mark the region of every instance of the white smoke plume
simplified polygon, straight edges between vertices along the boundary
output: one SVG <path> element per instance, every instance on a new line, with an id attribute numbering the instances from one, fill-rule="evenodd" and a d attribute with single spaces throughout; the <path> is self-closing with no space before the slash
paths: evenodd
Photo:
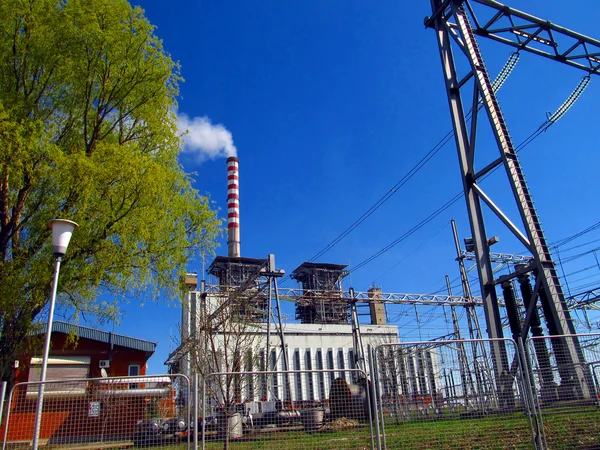
<path id="1" fill-rule="evenodd" d="M 232 134 L 221 124 L 212 124 L 208 117 L 196 117 L 190 118 L 186 113 L 178 113 L 178 126 L 179 132 L 183 134 L 184 141 L 182 151 L 185 153 L 195 156 L 198 161 L 223 157 L 237 156 L 237 150 L 233 142 Z"/>

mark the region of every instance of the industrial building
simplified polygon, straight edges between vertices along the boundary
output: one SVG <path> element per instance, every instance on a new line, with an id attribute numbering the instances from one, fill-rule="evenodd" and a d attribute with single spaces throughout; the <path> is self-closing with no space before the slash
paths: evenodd
<path id="1" fill-rule="evenodd" d="M 297 404 L 323 401 L 328 399 L 332 382 L 337 378 L 343 378 L 349 382 L 356 382 L 358 377 L 357 369 L 368 369 L 364 357 L 368 349 L 386 343 L 398 343 L 398 326 L 386 324 L 385 311 L 380 289 L 373 287 L 369 292 L 369 324 L 352 324 L 348 297 L 343 293 L 342 280 L 347 274 L 345 265 L 327 263 L 305 262 L 291 272 L 290 277 L 299 282 L 301 288 L 299 296 L 294 298 L 295 320 L 283 320 L 278 299 L 272 299 L 273 289 L 283 272 L 275 268 L 273 255 L 263 259 L 242 257 L 240 249 L 239 174 L 238 158 L 232 157 L 227 160 L 228 200 L 228 256 L 216 256 L 206 272 L 214 279 L 214 283 L 198 280 L 197 274 L 188 274 L 184 281 L 187 288 L 182 308 L 180 344 L 166 362 L 170 371 L 191 376 L 195 372 L 214 372 L 239 371 L 247 374 L 258 371 L 272 371 L 277 373 L 255 380 L 236 379 L 236 402 L 290 400 Z M 435 355 L 425 358 L 430 364 L 410 364 L 405 378 L 413 380 L 414 390 L 429 392 L 434 371 Z M 314 371 L 310 373 L 292 373 L 286 376 L 280 374 L 287 369 L 293 371 Z M 227 353 L 239 360 L 227 365 Z"/>

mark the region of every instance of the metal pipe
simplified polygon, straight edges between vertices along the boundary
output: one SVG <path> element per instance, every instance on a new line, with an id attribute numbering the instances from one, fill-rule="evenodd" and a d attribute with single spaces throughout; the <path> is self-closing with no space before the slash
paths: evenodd
<path id="1" fill-rule="evenodd" d="M 270 340 L 271 332 L 271 324 L 272 302 L 272 291 L 269 287 L 268 294 L 268 299 L 267 322 L 267 328 L 266 343 L 265 356 L 263 362 L 263 366 L 262 370 L 266 372 L 271 370 L 271 354 L 270 350 L 271 346 Z M 269 391 L 269 377 L 268 373 L 265 377 L 265 391 L 264 395 L 266 401 L 268 401 Z"/>
<path id="2" fill-rule="evenodd" d="M 516 342 L 516 350 L 519 357 L 519 367 L 521 371 L 521 375 L 523 382 L 521 384 L 525 392 L 524 393 L 528 403 L 530 404 L 530 415 L 529 413 L 530 428 L 534 442 L 535 448 L 543 449 L 546 448 L 544 440 L 544 432 L 541 412 L 537 408 L 537 404 L 532 385 L 533 386 L 528 365 L 529 358 L 522 340 L 520 337 Z"/>
<path id="3" fill-rule="evenodd" d="M 2 450 L 6 450 L 7 443 L 8 437 L 8 432 L 9 428 L 8 425 L 10 422 L 11 409 L 10 406 L 12 404 L 14 397 L 15 392 L 14 385 L 9 394 L 7 413 L 6 420 L 4 428 L 4 433 L 2 441 Z"/>
<path id="4" fill-rule="evenodd" d="M 466 408 L 469 409 L 469 398 L 467 389 L 470 387 L 473 392 L 472 379 L 466 374 L 470 374 L 470 370 L 466 354 L 465 346 L 463 342 L 459 342 L 457 346 L 458 348 L 458 354 L 459 360 L 461 381 L 463 388 L 464 399 Z M 455 339 L 462 340 L 458 318 L 456 313 L 455 306 L 451 304 L 451 312 L 454 331 Z M 448 275 L 445 275 L 448 294 L 452 297 L 452 290 L 450 280 Z M 468 381 L 472 381 L 469 385 Z M 453 224 L 453 230 L 454 228 L 454 222 Z"/>
<path id="5" fill-rule="evenodd" d="M 38 449 L 41 426 L 43 403 L 44 387 L 46 379 L 48 358 L 49 358 L 53 318 L 56 300 L 58 280 L 60 268 L 60 264 L 62 260 L 62 256 L 56 256 L 54 274 L 52 284 L 52 292 L 50 301 L 48 318 L 41 372 L 34 428 L 34 434 L 32 446 L 33 450 L 37 450 Z"/>
<path id="6" fill-rule="evenodd" d="M 6 381 L 2 381 L 1 385 L 0 386 L 0 426 L 2 425 L 3 411 L 5 395 L 6 395 L 7 383 Z"/>
<path id="7" fill-rule="evenodd" d="M 194 450 L 198 450 L 198 418 L 199 420 L 198 413 L 198 398 L 199 376 L 197 372 L 193 376 L 194 396 L 194 425 L 193 430 L 194 428 L 193 438 Z M 189 407 L 188 409 L 188 424 L 189 422 Z M 188 392 L 189 390 L 189 378 L 188 381 Z M 204 431 L 203 429 L 202 435 L 204 435 Z M 188 441 L 188 449 L 189 447 L 189 439 Z M 189 398 L 189 391 L 188 393 L 188 400 Z"/>
<path id="8" fill-rule="evenodd" d="M 468 303 L 465 307 L 467 314 L 467 319 L 469 330 L 469 337 L 471 341 L 471 349 L 473 356 L 475 379 L 478 403 L 480 404 L 480 408 L 484 408 L 483 400 L 485 396 L 486 392 L 480 367 L 478 363 L 480 356 L 485 364 L 485 369 L 490 370 L 486 349 L 484 343 L 475 339 L 482 339 L 481 330 L 477 314 L 474 308 L 474 304 L 467 273 L 464 264 L 464 258 L 461 251 L 458 233 L 455 221 L 451 219 L 451 224 L 459 268 L 463 290 L 463 296 L 467 299 Z"/>

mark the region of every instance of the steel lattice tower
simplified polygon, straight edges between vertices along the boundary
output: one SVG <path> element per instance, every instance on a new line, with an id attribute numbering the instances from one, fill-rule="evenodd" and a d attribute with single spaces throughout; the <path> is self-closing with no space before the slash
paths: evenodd
<path id="1" fill-rule="evenodd" d="M 436 33 L 455 138 L 474 248 L 489 337 L 493 339 L 503 339 L 496 288 L 503 280 L 494 280 L 487 236 L 483 216 L 483 204 L 487 206 L 525 247 L 532 256 L 531 262 L 513 274 L 513 278 L 531 272 L 536 278 L 535 288 L 523 323 L 521 336 L 527 336 L 532 315 L 539 298 L 550 335 L 569 335 L 575 332 L 559 279 L 513 143 L 510 136 L 477 42 L 476 35 L 492 39 L 522 50 L 540 55 L 586 71 L 590 75 L 600 75 L 600 42 L 490 0 L 431 0 L 433 15 L 425 21 Z M 553 340 L 553 345 L 563 386 L 568 386 L 574 398 L 581 399 L 590 398 L 593 386 L 577 339 Z M 515 224 L 494 202 L 480 186 L 481 178 L 498 166 L 503 166 L 520 216 L 521 225 Z M 499 153 L 498 157 L 481 168 L 475 168 L 476 139 L 479 122 L 487 119 L 491 127 Z M 492 343 L 492 358 L 500 396 L 508 396 L 506 378 L 509 368 L 504 342 L 499 340 Z M 456 46 L 467 60 L 469 69 L 459 77 L 452 48 Z M 477 3 L 489 16 L 485 22 L 478 19 L 472 5 Z M 463 96 L 472 95 L 470 111 L 463 106 Z M 472 114 L 470 127 L 466 116 Z M 479 115 L 480 108 L 485 111 L 485 116 Z M 562 46 L 559 39 L 568 44 Z"/>

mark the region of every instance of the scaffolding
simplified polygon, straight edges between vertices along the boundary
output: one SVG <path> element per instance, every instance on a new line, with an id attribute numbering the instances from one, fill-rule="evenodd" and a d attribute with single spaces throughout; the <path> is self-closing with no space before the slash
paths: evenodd
<path id="1" fill-rule="evenodd" d="M 341 288 L 341 281 L 348 273 L 345 265 L 305 262 L 292 272 L 291 277 L 301 283 L 303 292 L 301 296 L 296 302 L 296 311 L 295 318 L 305 324 L 349 324 L 348 305 Z"/>
<path id="2" fill-rule="evenodd" d="M 220 293 L 229 297 L 232 303 L 238 304 L 237 314 L 245 320 L 261 322 L 267 320 L 268 298 L 259 279 L 266 269 L 269 260 L 243 257 L 233 257 L 217 256 L 208 268 L 208 273 L 217 277 Z"/>

